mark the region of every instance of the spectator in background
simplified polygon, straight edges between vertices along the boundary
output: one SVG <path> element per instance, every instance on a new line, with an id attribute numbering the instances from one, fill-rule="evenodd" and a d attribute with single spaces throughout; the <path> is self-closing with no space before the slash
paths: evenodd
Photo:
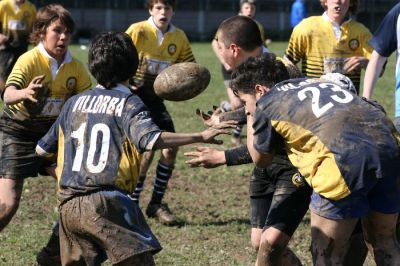
<path id="1" fill-rule="evenodd" d="M 293 28 L 299 23 L 300 23 L 303 18 L 305 18 L 306 14 L 306 8 L 305 10 L 304 0 L 295 0 L 292 5 L 291 8 L 291 18 L 290 16 L 291 22 L 291 27 Z"/>
<path id="2" fill-rule="evenodd" d="M 383 71 L 384 66 L 387 59 L 394 51 L 397 51 L 396 76 L 395 99 L 395 126 L 400 132 L 400 59 L 399 55 L 400 51 L 399 43 L 400 33 L 400 3 L 399 3 L 393 7 L 385 17 L 371 40 L 370 43 L 374 50 L 373 51 L 368 65 L 366 69 L 364 80 L 363 96 L 368 99 L 371 98 L 374 87 L 379 76 Z"/>
<path id="3" fill-rule="evenodd" d="M 0 2 L 0 76 L 0 90 L 3 90 L 6 80 L 19 56 L 27 51 L 29 42 L 29 35 L 31 32 L 36 16 L 36 8 L 32 3 L 26 0 L 4 0 Z"/>
<path id="4" fill-rule="evenodd" d="M 326 0 L 320 0 L 322 6 L 325 10 L 322 16 L 313 16 L 302 20 L 294 29 L 290 38 L 287 50 L 285 56 L 295 64 L 302 60 L 302 71 L 305 76 L 319 78 L 321 75 L 329 73 L 340 73 L 349 77 L 355 85 L 358 93 L 360 83 L 361 69 L 366 67 L 372 51 L 372 47 L 368 43 L 372 35 L 368 29 L 362 24 L 354 20 L 351 16 L 357 13 L 359 0 L 344 0 L 340 1 Z"/>

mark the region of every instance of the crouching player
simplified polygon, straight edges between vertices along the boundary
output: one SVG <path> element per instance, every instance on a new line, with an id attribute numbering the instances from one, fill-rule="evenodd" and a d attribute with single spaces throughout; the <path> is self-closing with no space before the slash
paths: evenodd
<path id="1" fill-rule="evenodd" d="M 283 64 L 270 54 L 258 57 L 252 57 L 234 71 L 232 75 L 232 89 L 245 104 L 248 126 L 247 138 L 249 151 L 253 160 L 258 167 L 265 167 L 271 164 L 274 153 L 280 147 L 284 146 L 292 163 L 304 177 L 313 190 L 310 207 L 311 212 L 312 253 L 314 265 L 342 265 L 351 234 L 359 218 L 361 218 L 365 242 L 372 253 L 377 265 L 397 265 L 400 260 L 400 247 L 396 237 L 396 223 L 400 205 L 400 149 L 399 143 L 400 137 L 393 124 L 379 105 L 365 100 L 346 90 L 340 84 L 323 79 L 299 79 L 289 80 Z M 268 249 L 268 246 L 261 246 L 259 251 Z M 340 82 L 349 83 L 345 76 Z M 285 99 L 286 104 L 281 104 L 281 99 Z"/>
<path id="2" fill-rule="evenodd" d="M 135 187 L 138 177 L 142 151 L 172 147 L 197 142 L 219 143 L 214 138 L 217 134 L 230 132 L 223 129 L 209 129 L 199 133 L 177 133 L 163 132 L 154 124 L 146 107 L 140 99 L 130 91 L 128 79 L 135 74 L 138 64 L 138 54 L 129 36 L 124 33 L 103 33 L 94 38 L 89 51 L 89 69 L 98 82 L 99 86 L 73 97 L 65 103 L 60 115 L 49 131 L 38 143 L 36 150 L 39 155 L 47 156 L 58 152 L 57 163 L 57 175 L 59 180 L 60 220 L 60 233 L 61 261 L 63 265 L 81 264 L 98 265 L 108 258 L 112 264 L 125 265 L 154 265 L 153 254 L 162 248 L 148 226 L 138 206 L 129 196 Z"/>

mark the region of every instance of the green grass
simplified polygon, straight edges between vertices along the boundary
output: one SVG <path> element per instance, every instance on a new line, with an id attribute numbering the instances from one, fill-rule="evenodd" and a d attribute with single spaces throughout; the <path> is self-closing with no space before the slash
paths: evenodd
<path id="1" fill-rule="evenodd" d="M 164 248 L 156 257 L 156 264 L 161 265 L 254 265 L 256 255 L 250 244 L 250 226 L 248 220 L 249 205 L 248 198 L 248 178 L 251 172 L 251 165 L 210 169 L 192 169 L 185 165 L 183 152 L 193 149 L 195 144 L 180 150 L 175 171 L 166 196 L 166 200 L 184 224 L 180 227 L 164 227 L 149 219 L 149 224 Z M 11 223 L 0 235 L 0 265 L 34 265 L 36 252 L 46 243 L 50 233 L 51 224 L 57 218 L 56 205 L 56 183 L 49 176 L 26 179 L 20 208 Z M 205 92 L 190 101 L 176 103 L 166 102 L 173 117 L 178 132 L 198 131 L 203 129 L 202 123 L 195 115 L 195 108 L 209 109 L 213 105 L 217 105 L 227 97 L 221 78 L 220 67 L 208 43 L 194 43 L 193 49 L 198 62 L 208 67 L 212 74 L 212 80 Z M 386 73 L 379 81 L 373 97 L 380 101 L 386 108 L 390 116 L 393 117 L 394 81 L 394 56 L 386 67 Z M 309 219 L 306 217 L 295 234 L 290 245 L 306 266 L 312 264 L 309 250 L 310 238 Z M 140 206 L 145 208 L 150 196 L 154 173 L 154 163 L 148 177 Z M 286 48 L 286 42 L 273 42 L 269 49 L 281 56 Z M 76 57 L 85 63 L 87 50 L 82 50 L 77 46 L 72 46 L 71 50 Z M 229 137 L 222 137 L 227 144 L 222 145 L 220 149 L 229 148 Z"/>

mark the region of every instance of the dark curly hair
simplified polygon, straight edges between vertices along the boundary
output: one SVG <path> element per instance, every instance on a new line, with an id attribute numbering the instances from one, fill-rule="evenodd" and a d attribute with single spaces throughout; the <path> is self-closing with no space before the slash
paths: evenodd
<path id="1" fill-rule="evenodd" d="M 101 85 L 108 89 L 114 87 L 119 83 L 126 81 L 136 74 L 139 60 L 137 50 L 133 43 L 131 38 L 126 33 L 122 32 L 117 33 L 113 32 L 104 32 L 95 36 L 90 45 L 88 56 L 89 69 L 91 73 L 100 85 Z"/>
<path id="2" fill-rule="evenodd" d="M 247 94 L 255 95 L 255 87 L 257 84 L 262 85 L 266 87 L 271 88 L 276 84 L 282 81 L 289 79 L 289 74 L 283 62 L 276 58 L 275 54 L 271 53 L 264 53 L 263 55 L 256 57 L 250 57 L 242 64 L 233 71 L 231 78 L 231 88 L 236 95 L 240 92 Z"/>

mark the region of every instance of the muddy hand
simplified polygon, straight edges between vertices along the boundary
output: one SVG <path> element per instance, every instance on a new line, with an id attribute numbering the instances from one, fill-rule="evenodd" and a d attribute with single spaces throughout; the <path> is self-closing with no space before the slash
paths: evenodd
<path id="1" fill-rule="evenodd" d="M 186 163 L 190 165 L 191 167 L 195 167 L 214 168 L 219 166 L 225 164 L 226 160 L 224 151 L 220 151 L 209 147 L 198 147 L 197 146 L 196 151 L 187 152 L 183 154 L 186 156 L 192 157 L 196 157 L 194 158 L 185 162 Z"/>
<path id="2" fill-rule="evenodd" d="M 27 88 L 24 89 L 24 98 L 33 102 L 37 102 L 36 95 L 37 95 L 37 91 L 43 87 L 44 86 L 40 83 L 44 81 L 45 75 L 40 75 L 42 76 L 38 76 L 34 77 L 30 83 Z"/>
<path id="3" fill-rule="evenodd" d="M 220 122 L 219 116 L 221 113 L 222 112 L 221 109 L 215 106 L 213 106 L 213 110 L 215 111 L 209 111 L 206 113 L 199 109 L 196 110 L 196 114 L 201 117 L 202 120 L 204 124 L 205 125 L 209 127 L 217 126 Z"/>

